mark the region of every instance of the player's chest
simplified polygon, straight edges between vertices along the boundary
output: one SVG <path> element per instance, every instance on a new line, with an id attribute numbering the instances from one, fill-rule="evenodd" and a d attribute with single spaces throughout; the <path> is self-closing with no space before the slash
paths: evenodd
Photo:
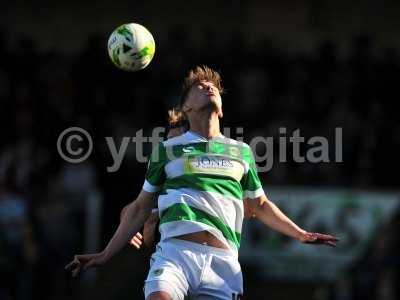
<path id="1" fill-rule="evenodd" d="M 240 158 L 240 150 L 238 147 L 227 145 L 210 144 L 200 144 L 184 146 L 174 149 L 173 151 L 175 155 L 174 159 L 168 161 L 165 167 L 167 178 L 172 178 L 178 176 L 185 175 L 187 176 L 199 174 L 214 176 L 220 176 L 229 177 L 234 179 L 240 181 L 246 171 L 246 162 Z"/>

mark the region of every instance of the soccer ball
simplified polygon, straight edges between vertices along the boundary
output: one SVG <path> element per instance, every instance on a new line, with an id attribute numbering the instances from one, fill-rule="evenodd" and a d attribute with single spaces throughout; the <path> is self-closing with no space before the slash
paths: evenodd
<path id="1" fill-rule="evenodd" d="M 122 25 L 115 29 L 110 36 L 108 42 L 108 51 L 111 61 L 119 68 L 126 71 L 137 71 L 145 68 L 151 61 L 155 52 L 155 43 L 152 34 L 142 25 L 134 23 Z"/>

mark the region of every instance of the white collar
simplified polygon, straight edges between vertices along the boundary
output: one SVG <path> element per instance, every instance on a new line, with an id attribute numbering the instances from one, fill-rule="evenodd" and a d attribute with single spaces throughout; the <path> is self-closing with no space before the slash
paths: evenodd
<path id="1" fill-rule="evenodd" d="M 225 136 L 221 133 L 217 136 L 210 139 L 206 138 L 199 134 L 190 130 L 189 129 L 186 133 L 186 136 L 190 139 L 201 139 L 207 141 L 217 138 L 225 138 Z"/>

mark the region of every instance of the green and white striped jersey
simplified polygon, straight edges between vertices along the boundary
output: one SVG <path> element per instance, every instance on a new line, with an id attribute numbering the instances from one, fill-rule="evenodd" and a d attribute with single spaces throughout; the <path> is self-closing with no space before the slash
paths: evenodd
<path id="1" fill-rule="evenodd" d="M 250 147 L 246 144 L 221 136 L 209 140 L 193 132 L 189 131 L 183 135 L 167 140 L 154 149 L 150 158 L 143 189 L 151 193 L 160 192 L 158 200 L 161 240 L 175 236 L 207 230 L 237 253 L 240 244 L 242 223 L 244 214 L 243 203 L 243 198 L 255 198 L 264 194 L 257 172 L 255 161 Z"/>

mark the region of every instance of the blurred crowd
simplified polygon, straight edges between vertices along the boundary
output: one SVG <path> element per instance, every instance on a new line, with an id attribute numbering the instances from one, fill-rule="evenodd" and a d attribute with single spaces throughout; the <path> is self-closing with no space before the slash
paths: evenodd
<path id="1" fill-rule="evenodd" d="M 120 169 L 114 173 L 108 173 L 106 168 L 113 163 L 104 138 L 108 136 L 120 141 L 123 136 L 133 137 L 140 128 L 149 133 L 155 126 L 166 126 L 166 110 L 177 104 L 183 77 L 190 67 L 199 64 L 206 64 L 220 70 L 227 92 L 224 96 L 224 127 L 243 127 L 245 141 L 257 135 L 280 137 L 279 128 L 285 126 L 288 136 L 296 129 L 300 129 L 303 137 L 322 136 L 334 141 L 334 127 L 342 127 L 343 163 L 297 163 L 289 159 L 284 163 L 275 162 L 271 171 L 260 174 L 265 185 L 321 185 L 363 188 L 396 188 L 400 125 L 396 108 L 397 90 L 400 85 L 400 69 L 399 50 L 395 48 L 378 49 L 370 35 L 359 35 L 344 46 L 331 41 L 324 41 L 309 50 L 283 49 L 267 39 L 250 44 L 241 33 L 233 33 L 221 42 L 215 33 L 206 29 L 201 44 L 193 42 L 192 37 L 181 29 L 171 29 L 167 38 L 157 44 L 156 57 L 147 69 L 137 73 L 122 72 L 112 66 L 106 52 L 106 36 L 93 35 L 79 54 L 41 49 L 40 43 L 25 36 L 10 44 L 5 32 L 0 37 L 0 270 L 3 279 L 0 288 L 0 299 L 14 300 L 31 299 L 60 299 L 70 291 L 62 267 L 77 249 L 83 249 L 82 220 L 86 196 L 93 190 L 99 190 L 104 199 L 102 223 L 104 240 L 114 231 L 120 209 L 138 192 L 142 184 L 146 165 L 136 162 L 134 146 L 130 147 Z M 94 150 L 89 160 L 77 165 L 65 163 L 58 154 L 56 144 L 58 135 L 65 129 L 72 126 L 82 127 L 90 133 L 94 141 Z M 364 295 L 362 299 L 377 299 L 374 291 Z M 335 148 L 331 146 L 329 155 L 333 161 Z M 380 253 L 389 253 L 386 245 Z M 353 299 L 349 296 L 336 299 Z"/>

